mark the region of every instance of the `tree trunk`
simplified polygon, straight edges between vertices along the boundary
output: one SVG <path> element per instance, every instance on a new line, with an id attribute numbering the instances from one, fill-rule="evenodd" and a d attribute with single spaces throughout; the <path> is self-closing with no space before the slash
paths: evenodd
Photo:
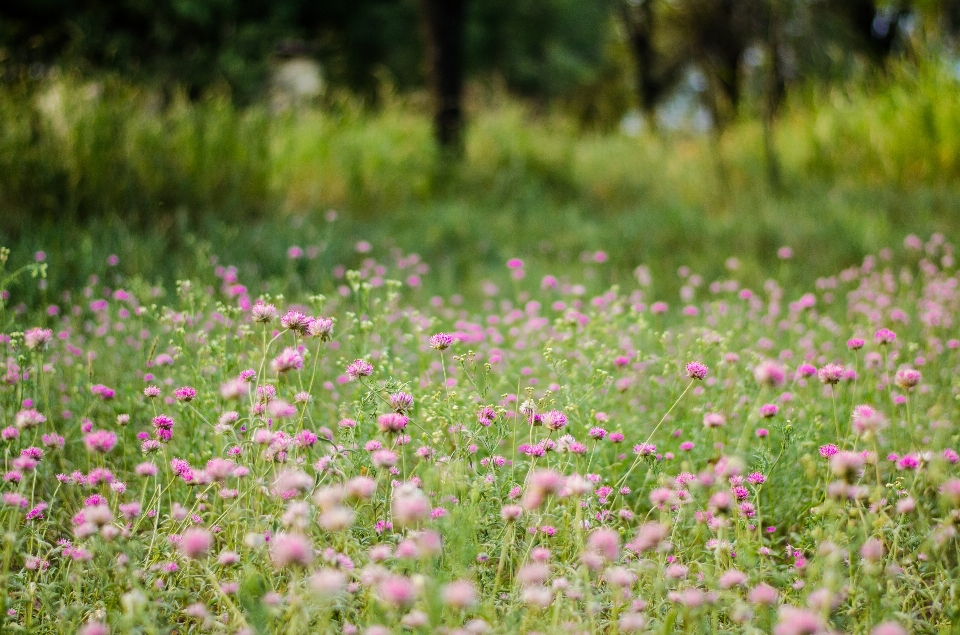
<path id="1" fill-rule="evenodd" d="M 434 114 L 434 131 L 437 142 L 444 149 L 458 154 L 462 148 L 463 124 L 462 101 L 464 70 L 463 66 L 466 12 L 467 0 L 420 0 L 425 44 L 428 80 L 433 100 Z"/>
<path id="2" fill-rule="evenodd" d="M 653 44 L 653 38 L 655 30 L 653 6 L 653 0 L 645 0 L 638 5 L 631 6 L 624 2 L 620 4 L 622 20 L 626 29 L 636 68 L 636 86 L 638 101 L 650 127 L 654 130 L 656 123 L 656 107 L 662 92 L 662 86 L 655 74 L 654 66 L 656 53 Z"/>

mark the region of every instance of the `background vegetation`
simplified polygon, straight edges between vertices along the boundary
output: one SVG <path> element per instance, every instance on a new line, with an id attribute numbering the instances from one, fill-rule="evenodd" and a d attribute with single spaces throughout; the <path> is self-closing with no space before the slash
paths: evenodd
<path id="1" fill-rule="evenodd" d="M 610 283 L 642 263 L 667 272 L 685 264 L 714 275 L 725 267 L 714 245 L 740 256 L 743 276 L 764 281 L 782 244 L 808 257 L 798 275 L 811 279 L 850 264 L 909 233 L 954 232 L 960 156 L 960 89 L 955 42 L 957 9 L 949 2 L 886 3 L 773 0 L 734 5 L 690 0 L 572 3 L 557 0 L 469 3 L 464 44 L 466 134 L 459 159 L 436 147 L 432 136 L 418 6 L 409 2 L 275 3 L 263 11 L 225 0 L 218 3 L 113 3 L 107 8 L 78 3 L 6 5 L 0 41 L 0 239 L 22 259 L 43 248 L 60 262 L 52 270 L 51 289 L 68 288 L 111 255 L 151 282 L 207 274 L 210 254 L 241 267 L 253 280 L 315 285 L 337 264 L 358 264 L 357 240 L 417 253 L 437 266 L 423 281 L 431 292 L 468 292 L 515 256 L 526 258 L 534 271 L 561 272 L 585 252 L 606 251 Z M 317 59 L 324 75 L 322 92 L 278 109 L 270 71 L 292 57 Z M 291 245 L 318 246 L 317 257 L 299 262 L 292 278 L 286 252 Z M 328 210 L 337 211 L 337 241 L 329 241 Z M 710 24 L 719 25 L 727 40 L 710 39 Z M 649 39 L 645 54 L 637 46 L 644 33 Z"/>

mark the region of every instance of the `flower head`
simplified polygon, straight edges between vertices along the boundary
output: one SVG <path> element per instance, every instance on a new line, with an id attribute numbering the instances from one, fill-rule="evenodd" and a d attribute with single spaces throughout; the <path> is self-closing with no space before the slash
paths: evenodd
<path id="1" fill-rule="evenodd" d="M 437 350 L 443 351 L 450 347 L 453 342 L 453 337 L 446 333 L 441 332 L 432 336 L 429 341 L 431 347 Z"/>
<path id="2" fill-rule="evenodd" d="M 347 375 L 352 379 L 356 379 L 362 377 L 370 376 L 373 371 L 373 366 L 369 363 L 360 359 L 358 359 L 348 365 L 346 371 Z"/>
<path id="3" fill-rule="evenodd" d="M 698 361 L 692 361 L 686 365 L 686 371 L 689 378 L 696 380 L 702 380 L 708 375 L 708 367 Z"/>

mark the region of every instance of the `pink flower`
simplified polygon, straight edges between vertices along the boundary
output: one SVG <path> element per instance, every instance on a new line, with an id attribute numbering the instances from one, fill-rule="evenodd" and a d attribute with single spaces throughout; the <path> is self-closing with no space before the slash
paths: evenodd
<path id="1" fill-rule="evenodd" d="M 377 421 L 377 425 L 380 431 L 386 433 L 391 433 L 395 434 L 400 432 L 407 427 L 409 420 L 405 415 L 397 413 L 387 413 L 378 417 Z"/>
<path id="2" fill-rule="evenodd" d="M 843 374 L 843 366 L 838 364 L 826 364 L 818 370 L 818 377 L 822 383 L 831 385 L 836 384 L 839 382 Z"/>
<path id="3" fill-rule="evenodd" d="M 689 378 L 696 380 L 702 380 L 708 375 L 708 367 L 698 361 L 694 361 L 686 364 L 686 371 Z"/>
<path id="4" fill-rule="evenodd" d="M 93 451 L 102 453 L 106 453 L 113 449 L 117 441 L 117 437 L 115 433 L 111 431 L 98 430 L 85 435 L 83 440 L 88 451 Z"/>
<path id="5" fill-rule="evenodd" d="M 880 345 L 884 345 L 892 343 L 896 338 L 896 334 L 891 330 L 886 328 L 882 328 L 875 332 L 875 339 L 876 343 Z"/>
<path id="6" fill-rule="evenodd" d="M 444 603 L 448 606 L 458 609 L 464 609 L 476 603 L 477 599 L 477 592 L 473 583 L 466 580 L 459 580 L 446 585 L 441 592 L 441 596 Z"/>
<path id="7" fill-rule="evenodd" d="M 271 366 L 278 375 L 293 370 L 299 370 L 303 369 L 304 359 L 297 349 L 291 347 L 287 347 L 271 361 Z"/>
<path id="8" fill-rule="evenodd" d="M 300 312 L 293 310 L 289 310 L 281 319 L 281 326 L 286 329 L 294 332 L 302 336 L 307 334 L 309 326 L 311 322 L 311 318 Z"/>
<path id="9" fill-rule="evenodd" d="M 817 613 L 785 605 L 780 607 L 777 624 L 774 630 L 774 635 L 816 635 L 829 632 L 826 626 Z"/>
<path id="10" fill-rule="evenodd" d="M 251 309 L 251 314 L 255 322 L 266 324 L 277 318 L 279 314 L 277 308 L 272 304 L 265 304 L 262 300 L 258 300 Z"/>
<path id="11" fill-rule="evenodd" d="M 417 596 L 416 588 L 410 579 L 406 577 L 397 575 L 389 575 L 380 581 L 377 587 L 377 594 L 384 603 L 398 607 L 406 606 L 413 603 Z"/>
<path id="12" fill-rule="evenodd" d="M 871 631 L 871 635 L 908 635 L 908 631 L 897 622 L 889 621 L 878 625 Z"/>
<path id="13" fill-rule="evenodd" d="M 441 332 L 434 335 L 429 339 L 429 343 L 432 348 L 442 351 L 450 347 L 453 342 L 453 337 L 446 333 Z"/>
<path id="14" fill-rule="evenodd" d="M 600 528 L 591 533 L 587 541 L 587 550 L 598 554 L 608 561 L 614 561 L 619 557 L 620 547 L 620 538 L 619 534 L 616 530 L 604 528 Z"/>
<path id="15" fill-rule="evenodd" d="M 306 537 L 300 534 L 279 532 L 270 541 L 270 557 L 275 567 L 282 568 L 289 566 L 308 566 L 313 562 L 314 554 L 312 545 Z"/>
<path id="16" fill-rule="evenodd" d="M 36 327 L 27 330 L 24 334 L 24 344 L 27 349 L 42 349 L 46 347 L 48 343 L 53 339 L 53 330 Z"/>
<path id="17" fill-rule="evenodd" d="M 192 559 L 197 559 L 204 555 L 209 551 L 213 544 L 213 539 L 212 535 L 208 530 L 200 528 L 189 528 L 182 536 L 178 548 L 182 552 L 188 557 Z"/>
<path id="18" fill-rule="evenodd" d="M 185 402 L 189 402 L 193 400 L 197 395 L 197 390 L 189 386 L 184 386 L 179 388 L 174 391 L 174 396 L 178 401 Z"/>
<path id="19" fill-rule="evenodd" d="M 362 377 L 370 376 L 373 371 L 373 366 L 369 363 L 363 360 L 358 359 L 348 365 L 346 371 L 347 375 L 352 379 L 356 379 Z"/>
<path id="20" fill-rule="evenodd" d="M 782 366 L 776 362 L 768 360 L 759 364 L 754 370 L 754 377 L 757 382 L 763 385 L 767 385 L 773 387 L 781 386 L 784 382 L 785 378 L 785 372 Z"/>
<path id="21" fill-rule="evenodd" d="M 921 381 L 921 373 L 917 370 L 910 368 L 903 368 L 898 370 L 895 376 L 895 383 L 904 390 L 908 390 L 916 386 Z"/>

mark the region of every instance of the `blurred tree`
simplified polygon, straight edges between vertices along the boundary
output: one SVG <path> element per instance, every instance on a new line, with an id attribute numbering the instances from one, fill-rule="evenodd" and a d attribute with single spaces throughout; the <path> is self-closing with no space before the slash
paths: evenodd
<path id="1" fill-rule="evenodd" d="M 646 116 L 647 123 L 652 127 L 656 126 L 656 108 L 674 87 L 688 61 L 679 48 L 673 47 L 657 46 L 657 39 L 661 32 L 661 26 L 664 19 L 663 12 L 671 8 L 658 0 L 618 0 L 617 4 L 618 14 L 623 26 L 634 58 L 636 91 L 640 108 Z"/>
<path id="2" fill-rule="evenodd" d="M 463 122 L 462 97 L 464 77 L 464 44 L 467 0 L 421 0 L 422 26 L 425 42 L 427 74 L 433 100 L 435 137 L 441 147 L 451 151 L 455 155 L 461 151 Z"/>

